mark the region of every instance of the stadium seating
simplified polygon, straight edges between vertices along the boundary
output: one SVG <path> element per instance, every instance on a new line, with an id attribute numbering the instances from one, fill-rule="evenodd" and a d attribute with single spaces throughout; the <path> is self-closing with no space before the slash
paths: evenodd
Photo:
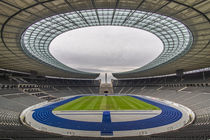
<path id="1" fill-rule="evenodd" d="M 46 78 L 43 77 L 39 78 L 32 78 L 28 75 L 10 72 L 5 72 L 5 70 L 0 78 L 0 138 L 4 138 L 4 139 L 8 138 L 19 139 L 23 139 L 28 140 L 28 136 L 32 139 L 42 139 L 40 138 L 49 139 L 55 139 L 61 138 L 61 136 L 39 132 L 32 129 L 20 123 L 19 117 L 20 113 L 25 109 L 30 106 L 47 100 L 51 100 L 59 97 L 75 95 L 76 94 L 90 94 L 99 92 L 99 82 L 94 80 L 70 80 L 66 79 Z M 14 76 L 7 76 L 12 75 Z"/>
<path id="2" fill-rule="evenodd" d="M 195 74 L 185 75 L 182 81 L 179 81 L 179 77 L 174 76 L 145 79 L 123 80 L 113 80 L 113 88 L 115 93 L 124 94 L 133 94 L 149 96 L 168 100 L 176 102 L 186 106 L 193 110 L 196 115 L 196 120 L 190 125 L 179 130 L 167 133 L 154 135 L 147 137 L 132 137 L 132 139 L 157 140 L 168 139 L 173 140 L 177 139 L 184 140 L 198 140 L 196 139 L 206 140 L 210 135 L 209 131 L 210 129 L 210 105 L 209 80 L 208 75 L 205 79 L 201 78 L 202 74 Z M 12 80 L 4 78 L 4 81 L 0 85 L 0 138 L 10 138 L 12 133 L 12 138 L 19 140 L 20 139 L 26 140 L 28 136 L 32 139 L 38 139 L 42 138 L 46 139 L 60 139 L 64 140 L 69 138 L 56 135 L 39 132 L 27 127 L 20 123 L 19 118 L 19 113 L 29 106 L 48 100 L 44 98 L 47 93 L 47 98 L 54 97 L 59 98 L 59 97 L 82 94 L 94 94 L 99 92 L 99 86 L 100 82 L 88 80 L 73 80 L 50 78 L 29 78 L 25 76 L 21 77 L 19 75 L 20 79 L 24 79 L 25 82 L 19 83 L 14 81 L 11 85 Z M 88 138 L 82 138 L 72 137 L 75 139 L 90 139 Z M 12 77 L 17 77 L 14 73 Z M 210 74 L 206 71 L 206 75 Z M 191 76 L 195 78 L 190 79 Z M 125 137 L 120 139 L 126 139 Z"/>
<path id="3" fill-rule="evenodd" d="M 190 125 L 177 131 L 153 136 L 153 137 L 157 138 L 161 138 L 182 139 L 206 139 L 210 137 L 210 96 L 209 78 L 202 79 L 202 74 L 196 73 L 195 74 L 185 75 L 186 78 L 182 81 L 178 82 L 179 77 L 173 76 L 157 78 L 145 79 L 125 80 L 121 80 L 113 81 L 113 86 L 115 94 L 116 93 L 120 92 L 124 94 L 135 94 L 139 95 L 150 96 L 162 99 L 173 101 L 186 106 L 193 110 L 196 115 L 195 121 Z M 164 81 L 159 79 L 168 79 Z M 210 72 L 205 72 L 208 73 Z"/>

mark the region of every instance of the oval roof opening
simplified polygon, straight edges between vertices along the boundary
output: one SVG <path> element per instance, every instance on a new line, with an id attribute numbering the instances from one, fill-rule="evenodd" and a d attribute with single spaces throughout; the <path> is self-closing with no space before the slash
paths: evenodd
<path id="1" fill-rule="evenodd" d="M 69 31 L 62 34 L 56 37 L 51 43 L 49 49 L 51 54 L 58 60 L 64 64 L 68 66 L 82 71 L 93 72 L 107 73 L 118 72 L 122 72 L 132 70 L 140 67 L 150 62 L 160 55 L 163 50 L 163 45 L 161 40 L 155 35 L 149 32 L 144 30 L 126 27 L 118 26 L 95 26 L 93 27 L 89 27 L 81 28 Z"/>

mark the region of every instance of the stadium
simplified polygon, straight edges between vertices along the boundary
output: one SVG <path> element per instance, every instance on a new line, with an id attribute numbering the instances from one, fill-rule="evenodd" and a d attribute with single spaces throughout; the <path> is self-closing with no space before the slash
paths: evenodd
<path id="1" fill-rule="evenodd" d="M 88 139 L 145 140 L 210 140 L 210 134 L 210 20 L 210 0 L 205 0 L 0 0 L 0 30 L 1 34 L 0 41 L 0 140 L 84 140 Z M 109 83 L 103 83 L 98 78 L 101 73 L 93 73 L 79 70 L 67 66 L 55 58 L 49 51 L 49 45 L 56 37 L 68 31 L 92 26 L 119 26 L 145 30 L 155 35 L 162 41 L 164 48 L 160 55 L 146 65 L 130 71 L 111 73 L 115 78 Z"/>

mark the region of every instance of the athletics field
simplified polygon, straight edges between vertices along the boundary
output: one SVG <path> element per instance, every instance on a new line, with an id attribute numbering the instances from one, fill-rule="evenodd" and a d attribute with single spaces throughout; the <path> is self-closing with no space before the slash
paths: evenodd
<path id="1" fill-rule="evenodd" d="M 54 111 L 77 110 L 159 110 L 159 108 L 150 104 L 144 102 L 140 100 L 130 96 L 84 96 L 69 102 L 63 105 L 59 106 L 54 109 Z"/>

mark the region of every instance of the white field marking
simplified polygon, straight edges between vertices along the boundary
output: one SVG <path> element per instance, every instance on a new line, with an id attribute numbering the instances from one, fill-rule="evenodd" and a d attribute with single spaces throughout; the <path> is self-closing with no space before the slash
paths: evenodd
<path id="1" fill-rule="evenodd" d="M 102 119 L 103 111 L 53 111 L 53 114 L 59 117 L 67 119 L 80 121 L 95 122 L 102 122 Z"/>
<path id="2" fill-rule="evenodd" d="M 132 121 L 145 119 L 154 117 L 158 115 L 163 111 L 159 110 L 127 110 L 129 111 L 124 110 L 120 110 L 118 111 L 110 111 L 111 113 L 111 121 L 114 122 L 121 122 Z M 53 111 L 53 114 L 59 117 L 67 119 L 80 121 L 95 122 L 102 122 L 103 115 L 103 111 Z"/>
<path id="3" fill-rule="evenodd" d="M 143 110 L 141 111 L 123 111 L 115 112 L 111 111 L 111 121 L 114 122 L 121 122 L 132 121 L 145 119 L 154 117 L 158 115 L 163 111 L 159 110 Z"/>

